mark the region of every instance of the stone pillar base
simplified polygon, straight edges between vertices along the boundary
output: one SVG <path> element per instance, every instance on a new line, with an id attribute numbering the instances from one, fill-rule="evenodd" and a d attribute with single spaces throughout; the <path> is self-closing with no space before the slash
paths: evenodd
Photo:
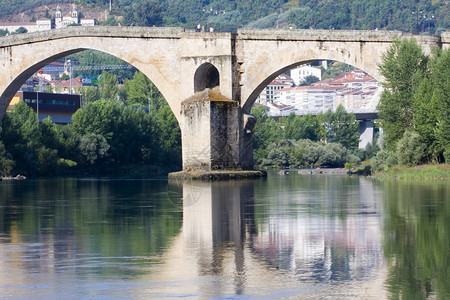
<path id="1" fill-rule="evenodd" d="M 204 171 L 240 169 L 239 158 L 240 110 L 239 105 L 236 101 L 230 100 L 221 95 L 218 91 L 206 89 L 189 98 L 182 103 L 181 112 L 182 147 L 183 163 L 183 170 L 187 171 L 192 170 L 206 170 Z"/>

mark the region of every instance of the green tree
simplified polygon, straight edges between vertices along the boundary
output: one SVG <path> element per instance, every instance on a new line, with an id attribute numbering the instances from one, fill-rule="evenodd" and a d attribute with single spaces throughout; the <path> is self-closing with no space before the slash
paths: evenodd
<path id="1" fill-rule="evenodd" d="M 152 118 L 154 134 L 158 137 L 158 149 L 160 149 L 158 154 L 155 153 L 161 163 L 167 166 L 181 166 L 181 131 L 178 122 L 166 101 L 163 98 L 160 104 L 155 104 L 159 101 L 152 101 L 152 104 L 150 114 Z M 152 138 L 150 135 L 148 139 Z M 152 132 L 148 133 L 152 135 Z"/>
<path id="2" fill-rule="evenodd" d="M 437 111 L 438 106 L 436 98 L 433 94 L 433 87 L 429 79 L 425 77 L 422 81 L 414 94 L 413 105 L 414 114 L 413 116 L 414 130 L 418 132 L 421 140 L 426 146 L 424 154 L 428 156 L 428 160 L 438 161 L 439 157 L 442 152 L 442 148 L 438 143 L 435 132 L 437 125 Z"/>
<path id="3" fill-rule="evenodd" d="M 308 86 L 314 83 L 319 81 L 320 79 L 317 77 L 313 75 L 308 75 L 310 76 L 305 77 L 303 81 L 300 84 L 300 86 Z"/>
<path id="4" fill-rule="evenodd" d="M 14 33 L 16 34 L 20 34 L 27 33 L 28 31 L 27 29 L 23 27 L 19 27 Z"/>
<path id="5" fill-rule="evenodd" d="M 421 141 L 421 139 L 418 133 L 410 130 L 407 130 L 397 144 L 396 155 L 399 164 L 402 165 L 413 166 L 419 164 L 419 163 L 424 155 L 424 151 L 425 145 Z"/>
<path id="6" fill-rule="evenodd" d="M 99 78 L 98 87 L 99 91 L 100 99 L 109 100 L 116 100 L 116 97 L 118 93 L 118 81 L 117 76 L 111 73 L 104 71 L 103 71 L 100 80 Z"/>
<path id="7" fill-rule="evenodd" d="M 322 70 L 322 80 L 328 79 L 330 78 L 334 78 L 340 74 L 344 72 L 348 72 L 354 69 L 354 67 L 350 65 L 343 63 L 335 61 L 331 62 L 329 62 L 328 65 L 327 69 L 323 69 L 321 66 Z"/>
<path id="8" fill-rule="evenodd" d="M 11 175 L 11 172 L 13 168 L 14 164 L 13 160 L 12 160 L 8 158 L 6 150 L 2 141 L 0 139 L 0 177 L 4 176 L 8 176 Z"/>
<path id="9" fill-rule="evenodd" d="M 132 7 L 125 12 L 124 19 L 124 24 L 128 25 L 145 26 L 162 26 L 162 16 L 163 8 L 161 4 L 156 1 L 150 0 L 145 0 L 141 2 L 134 3 Z"/>
<path id="10" fill-rule="evenodd" d="M 324 128 L 320 123 L 317 117 L 312 115 L 299 116 L 292 113 L 288 116 L 285 122 L 284 135 L 286 139 L 298 140 L 303 139 L 308 139 L 314 141 L 318 141 L 323 137 L 324 133 Z"/>
<path id="11" fill-rule="evenodd" d="M 118 26 L 118 22 L 116 18 L 114 16 L 110 16 L 104 21 L 100 22 L 100 24 L 98 25 L 105 26 Z"/>
<path id="12" fill-rule="evenodd" d="M 83 86 L 81 87 L 77 87 L 75 92 L 82 95 L 82 99 L 83 105 L 96 101 L 100 99 L 100 95 L 99 90 L 96 86 Z"/>
<path id="13" fill-rule="evenodd" d="M 128 106 L 150 106 L 150 100 L 154 98 L 162 98 L 162 97 L 158 90 L 150 80 L 141 72 L 135 72 L 133 79 L 125 81 L 123 89 L 125 93 L 124 97 Z"/>
<path id="14" fill-rule="evenodd" d="M 386 78 L 382 84 L 385 89 L 381 96 L 380 103 L 378 106 L 380 122 L 385 134 L 384 137 L 384 146 L 391 150 L 395 149 L 396 143 L 403 135 L 406 130 L 413 126 L 413 102 L 415 89 L 426 72 L 428 58 L 414 39 L 409 40 L 396 40 L 382 57 L 382 64 L 379 66 L 381 74 Z"/>
<path id="15" fill-rule="evenodd" d="M 41 147 L 39 128 L 37 116 L 31 108 L 24 102 L 21 101 L 9 112 L 5 114 L 3 118 L 3 128 L 1 138 L 7 151 L 7 152 L 15 163 L 14 172 L 26 175 L 35 175 L 38 169 L 37 150 Z"/>
<path id="16" fill-rule="evenodd" d="M 337 108 L 335 112 L 333 112 L 330 110 L 320 116 L 322 124 L 325 128 L 326 132 L 326 139 L 328 142 L 339 143 L 348 149 L 357 149 L 359 144 L 359 139 L 358 124 L 356 121 L 355 115 L 351 113 L 347 113 L 341 103 Z"/>
<path id="17" fill-rule="evenodd" d="M 256 116 L 257 121 L 256 125 L 254 129 L 253 142 L 253 146 L 256 163 L 260 163 L 267 155 L 268 151 L 268 147 L 270 144 L 278 142 L 282 137 L 282 133 L 280 129 L 279 124 L 272 118 L 268 116 L 266 111 L 262 105 L 257 107 L 253 107 L 251 113 Z"/>
<path id="18" fill-rule="evenodd" d="M 110 164 L 123 165 L 141 162 L 143 155 L 142 148 L 156 150 L 157 148 L 153 134 L 152 119 L 150 115 L 146 113 L 141 109 L 134 109 L 130 107 L 126 107 L 123 103 L 115 101 L 99 100 L 85 106 L 83 109 L 77 111 L 73 116 L 73 127 L 76 132 L 83 136 L 87 134 L 97 134 L 103 136 L 110 146 L 108 153 L 108 159 Z"/>
<path id="19" fill-rule="evenodd" d="M 61 138 L 61 134 L 58 127 L 55 123 L 52 122 L 51 117 L 47 117 L 39 124 L 40 140 L 40 142 L 42 145 L 51 149 L 58 149 L 60 146 Z"/>
<path id="20" fill-rule="evenodd" d="M 436 121 L 437 119 L 436 136 L 439 144 L 444 151 L 444 155 L 448 164 L 450 161 L 450 89 L 450 49 L 443 50 L 436 49 L 433 54 L 434 54 L 430 62 L 430 66 L 431 72 L 430 79 L 433 85 L 433 100 L 436 110 Z"/>
<path id="21" fill-rule="evenodd" d="M 70 79 L 70 76 L 68 74 L 64 73 L 60 76 L 60 80 L 65 80 L 63 81 L 68 80 Z"/>
<path id="22" fill-rule="evenodd" d="M 107 141 L 102 135 L 93 133 L 88 133 L 80 138 L 80 142 L 78 148 L 88 164 L 92 165 L 100 158 L 104 157 L 110 147 Z"/>

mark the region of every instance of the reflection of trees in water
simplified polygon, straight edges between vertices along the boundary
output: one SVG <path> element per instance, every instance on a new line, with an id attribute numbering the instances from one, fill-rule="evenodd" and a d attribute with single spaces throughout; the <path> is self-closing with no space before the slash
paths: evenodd
<path id="1" fill-rule="evenodd" d="M 389 266 L 389 276 L 387 282 L 392 298 L 415 299 L 423 299 L 435 296 L 439 299 L 445 299 L 450 298 L 450 286 L 448 282 L 450 274 L 450 261 L 448 257 L 450 246 L 450 201 L 449 203 L 450 188 L 449 184 L 400 184 L 396 182 L 384 184 L 385 196 L 386 217 L 384 239 L 384 250 Z"/>
<path id="2" fill-rule="evenodd" d="M 1 232 L 17 237 L 16 243 L 24 244 L 22 251 L 27 259 L 25 265 L 30 272 L 41 272 L 47 269 L 63 270 L 67 268 L 74 268 L 82 274 L 93 272 L 101 274 L 134 275 L 142 271 L 137 268 L 129 268 L 134 265 L 146 265 L 154 263 L 156 258 L 170 243 L 172 237 L 179 233 L 181 226 L 181 212 L 175 209 L 167 199 L 167 184 L 163 181 L 142 180 L 53 179 L 49 180 L 29 181 L 22 184 L 13 184 L 10 189 L 0 189 L 2 197 L 0 201 L 0 214 L 9 217 L 1 219 Z M 129 260 L 129 266 L 125 267 L 123 260 Z M 137 259 L 144 255 L 148 258 Z"/>

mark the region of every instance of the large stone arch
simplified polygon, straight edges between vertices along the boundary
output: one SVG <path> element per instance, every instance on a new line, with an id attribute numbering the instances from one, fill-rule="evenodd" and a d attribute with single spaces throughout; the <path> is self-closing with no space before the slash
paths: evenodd
<path id="1" fill-rule="evenodd" d="M 182 96 L 178 89 L 172 88 L 178 81 L 175 70 L 167 67 L 174 58 L 169 53 L 161 54 L 175 39 L 150 41 L 146 39 L 141 39 L 119 38 L 88 36 L 70 37 L 70 32 L 60 36 L 30 44 L 22 41 L 12 41 L 15 47 L 0 47 L 0 56 L 3 62 L 8 62 L 3 67 L 9 71 L 0 73 L 0 120 L 3 115 L 9 102 L 16 92 L 25 81 L 42 67 L 58 59 L 81 51 L 90 50 L 100 51 L 118 57 L 138 69 L 154 83 L 168 103 L 178 120 Z M 178 55 L 174 51 L 173 56 Z M 11 59 L 4 59 L 10 57 Z"/>
<path id="2" fill-rule="evenodd" d="M 389 32 L 375 31 L 338 31 L 314 30 L 279 31 L 275 34 L 266 30 L 238 30 L 238 47 L 243 55 L 237 59 L 243 62 L 240 70 L 241 94 L 243 100 L 241 104 L 244 112 L 249 112 L 254 102 L 264 87 L 280 74 L 298 65 L 313 61 L 330 60 L 342 62 L 358 68 L 366 72 L 380 82 L 384 79 L 379 72 L 378 65 L 381 61 L 382 56 L 388 49 L 394 39 L 402 37 L 402 33 L 394 31 Z M 419 43 L 425 48 L 425 52 L 430 53 L 432 48 L 437 46 L 436 39 L 432 37 L 419 37 Z"/>

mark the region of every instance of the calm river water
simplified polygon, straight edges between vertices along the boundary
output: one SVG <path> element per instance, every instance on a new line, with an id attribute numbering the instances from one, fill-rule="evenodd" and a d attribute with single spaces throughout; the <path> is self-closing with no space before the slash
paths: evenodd
<path id="1" fill-rule="evenodd" d="M 292 172 L 284 177 L 274 173 L 264 180 L 205 183 L 189 181 L 169 182 L 165 179 L 48 179 L 0 182 L 0 299 L 169 299 L 174 298 L 199 299 L 277 299 L 418 299 L 427 298 L 450 299 L 450 183 L 421 183 L 377 182 L 361 177 L 330 175 L 305 176 Z"/>

